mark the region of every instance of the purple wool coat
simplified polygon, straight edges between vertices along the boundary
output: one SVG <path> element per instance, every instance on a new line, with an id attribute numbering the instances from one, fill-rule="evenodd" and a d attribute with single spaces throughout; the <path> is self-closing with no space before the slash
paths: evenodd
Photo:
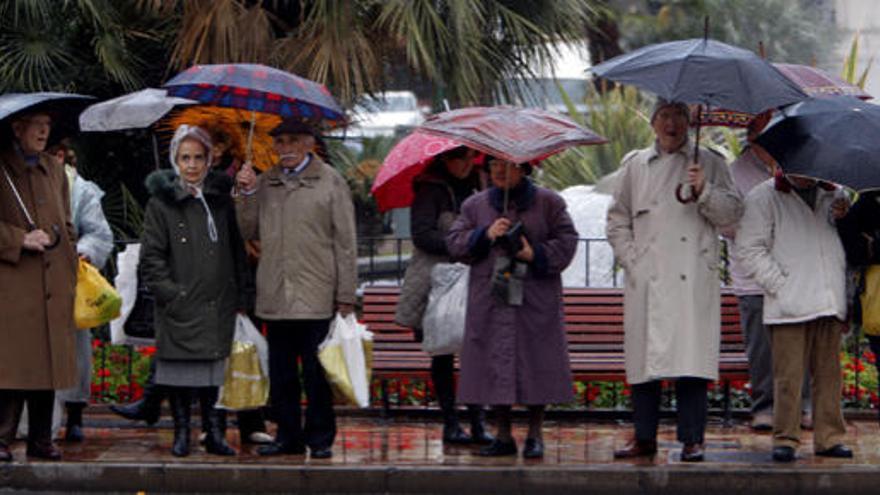
<path id="1" fill-rule="evenodd" d="M 461 214 L 449 231 L 446 240 L 452 257 L 469 259 L 471 265 L 464 345 L 460 355 L 461 371 L 457 398 L 459 403 L 495 405 L 539 405 L 570 402 L 573 398 L 572 381 L 563 318 L 561 274 L 573 257 L 577 246 L 578 236 L 562 198 L 552 191 L 536 186 L 524 179 L 511 193 L 508 216 L 513 222 L 520 221 L 535 253 L 524 280 L 524 302 L 522 306 L 509 306 L 491 294 L 491 279 L 495 259 L 505 253 L 500 247 L 491 246 L 486 234 L 488 227 L 501 215 L 503 192 L 494 187 L 473 196 L 463 204 Z"/>

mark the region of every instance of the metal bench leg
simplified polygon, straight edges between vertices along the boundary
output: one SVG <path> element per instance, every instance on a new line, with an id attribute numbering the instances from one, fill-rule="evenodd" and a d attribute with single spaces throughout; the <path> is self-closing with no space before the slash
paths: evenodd
<path id="1" fill-rule="evenodd" d="M 723 427 L 732 427 L 732 418 L 731 395 L 731 390 L 730 381 L 726 380 L 724 383 L 724 396 Z"/>

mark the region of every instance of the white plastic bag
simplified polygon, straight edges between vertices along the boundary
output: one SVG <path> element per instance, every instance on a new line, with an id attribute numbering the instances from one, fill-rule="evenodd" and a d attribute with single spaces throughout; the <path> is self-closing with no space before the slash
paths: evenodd
<path id="1" fill-rule="evenodd" d="M 433 267 L 431 274 L 431 289 L 426 309 L 423 316 L 422 327 L 424 335 L 422 347 L 424 351 L 434 356 L 459 353 L 463 344 L 468 297 L 469 266 L 461 263 L 439 263 Z"/>
<path id="2" fill-rule="evenodd" d="M 344 317 L 337 313 L 330 326 L 327 338 L 318 347 L 318 356 L 335 396 L 340 399 L 363 408 L 369 407 L 370 399 L 369 387 L 371 376 L 373 334 L 367 330 L 365 325 L 358 323 L 353 313 Z"/>
<path id="3" fill-rule="evenodd" d="M 215 407 L 230 410 L 243 410 L 259 408 L 265 405 L 268 399 L 269 389 L 268 346 L 266 341 L 247 316 L 237 313 L 231 353 L 227 359 L 224 384 L 220 389 L 218 401 Z"/>
<path id="4" fill-rule="evenodd" d="M 135 243 L 126 246 L 117 256 L 117 273 L 113 284 L 122 298 L 122 305 L 119 317 L 110 322 L 111 342 L 114 345 L 130 344 L 135 345 L 156 345 L 152 339 L 138 339 L 127 336 L 124 331 L 125 324 L 134 307 L 137 297 L 138 282 L 137 271 L 141 244 Z"/>

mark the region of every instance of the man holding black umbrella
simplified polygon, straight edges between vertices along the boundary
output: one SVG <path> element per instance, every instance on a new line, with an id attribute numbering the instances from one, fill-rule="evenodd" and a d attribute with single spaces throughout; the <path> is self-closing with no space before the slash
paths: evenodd
<path id="1" fill-rule="evenodd" d="M 678 411 L 678 438 L 684 445 L 680 459 L 691 462 L 702 461 L 707 409 L 707 385 L 718 376 L 720 333 L 719 227 L 737 222 L 742 212 L 742 203 L 723 158 L 708 150 L 700 150 L 698 164 L 693 144 L 688 138 L 689 110 L 685 104 L 659 99 L 650 120 L 656 136 L 655 145 L 629 153 L 623 160 L 621 174 L 607 218 L 607 236 L 617 259 L 626 272 L 625 305 L 625 362 L 628 382 L 632 385 L 633 416 L 636 437 L 626 447 L 613 453 L 616 458 L 649 457 L 658 452 L 656 439 L 663 380 L 675 380 Z M 684 177 L 693 201 L 681 201 L 675 191 Z"/>
<path id="2" fill-rule="evenodd" d="M 74 386 L 76 377 L 73 310 L 76 279 L 75 235 L 71 222 L 69 191 L 63 169 L 53 165 L 44 151 L 52 125 L 52 118 L 46 112 L 17 113 L 11 117 L 12 140 L 0 154 L 0 281 L 0 310 L 8 324 L 0 325 L 0 402 L 0 461 L 12 461 L 10 449 L 24 404 L 28 404 L 29 416 L 27 456 L 57 461 L 62 456 L 51 442 L 51 426 L 55 390 Z"/>

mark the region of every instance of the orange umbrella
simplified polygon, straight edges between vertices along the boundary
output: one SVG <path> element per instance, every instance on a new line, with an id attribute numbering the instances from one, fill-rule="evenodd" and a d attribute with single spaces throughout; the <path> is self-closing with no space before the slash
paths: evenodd
<path id="1" fill-rule="evenodd" d="M 181 124 L 195 125 L 203 128 L 214 136 L 221 133 L 226 137 L 229 144 L 228 153 L 241 162 L 245 162 L 247 154 L 248 134 L 250 128 L 252 115 L 255 119 L 252 141 L 252 158 L 255 167 L 262 171 L 269 169 L 279 160 L 272 146 L 272 139 L 269 132 L 281 122 L 281 117 L 272 114 L 215 106 L 192 106 L 175 112 L 159 125 L 159 129 L 173 131 Z"/>

